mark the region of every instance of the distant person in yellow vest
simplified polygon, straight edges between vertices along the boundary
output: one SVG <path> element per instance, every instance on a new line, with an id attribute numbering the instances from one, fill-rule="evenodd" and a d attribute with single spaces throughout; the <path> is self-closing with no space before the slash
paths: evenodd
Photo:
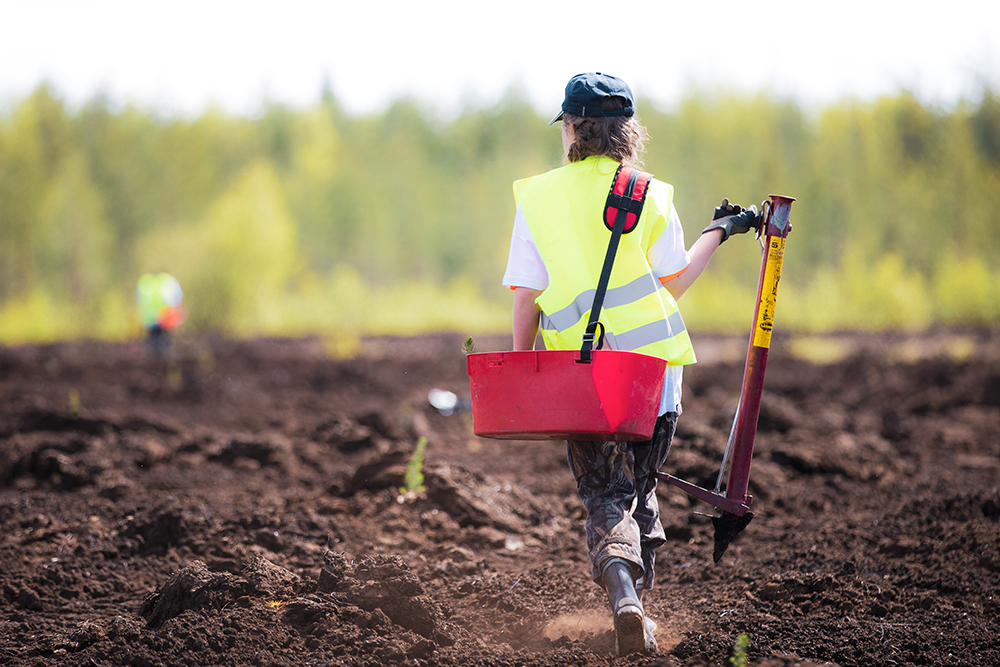
<path id="1" fill-rule="evenodd" d="M 165 358 L 170 353 L 170 332 L 182 324 L 186 319 L 186 311 L 182 303 L 183 293 L 177 280 L 169 274 L 161 272 L 145 274 L 139 279 L 136 291 L 136 297 L 142 324 L 147 331 L 147 342 L 150 348 L 158 358 Z"/>
<path id="2" fill-rule="evenodd" d="M 616 643 L 618 654 L 656 650 L 655 624 L 643 614 L 642 593 L 653 586 L 655 550 L 666 542 L 655 493 L 655 473 L 665 462 L 681 407 L 682 366 L 695 362 L 695 355 L 676 301 L 705 269 L 716 248 L 732 234 L 744 233 L 757 224 L 756 208 L 743 209 L 724 200 L 711 222 L 691 248 L 685 251 L 683 232 L 672 198 L 673 186 L 652 178 L 640 218 L 633 229 L 621 238 L 600 319 L 605 328 L 604 344 L 611 349 L 638 351 L 668 360 L 659 413 L 652 439 L 644 442 L 568 441 L 568 459 L 587 511 L 586 534 L 593 579 L 607 591 L 614 616 Z M 561 121 L 566 166 L 513 184 L 517 206 L 504 285 L 514 290 L 513 339 L 514 350 L 532 350 L 540 327 L 546 349 L 580 349 L 611 234 L 603 221 L 605 203 L 616 171 L 621 164 L 638 167 L 647 134 L 634 115 L 634 100 L 629 86 L 620 79 L 597 72 L 575 75 L 566 86 L 562 109 L 549 124 Z"/>

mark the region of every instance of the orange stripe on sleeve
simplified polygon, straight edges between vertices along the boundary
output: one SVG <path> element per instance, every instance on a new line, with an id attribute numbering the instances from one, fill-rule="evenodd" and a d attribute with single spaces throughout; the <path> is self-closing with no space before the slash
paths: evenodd
<path id="1" fill-rule="evenodd" d="M 660 277 L 658 278 L 661 283 L 664 284 L 675 278 L 685 271 L 689 267 L 685 266 L 684 268 L 677 272 L 668 276 Z"/>

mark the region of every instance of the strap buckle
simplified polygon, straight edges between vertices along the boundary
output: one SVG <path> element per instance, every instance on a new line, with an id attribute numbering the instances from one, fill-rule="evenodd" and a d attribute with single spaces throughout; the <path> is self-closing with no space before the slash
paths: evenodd
<path id="1" fill-rule="evenodd" d="M 599 321 L 594 323 L 594 330 L 591 332 L 589 325 L 582 337 L 582 341 L 585 347 L 592 348 L 595 342 L 597 343 L 596 349 L 600 350 L 603 346 L 606 329 L 603 323 Z M 601 331 L 598 333 L 598 329 Z"/>

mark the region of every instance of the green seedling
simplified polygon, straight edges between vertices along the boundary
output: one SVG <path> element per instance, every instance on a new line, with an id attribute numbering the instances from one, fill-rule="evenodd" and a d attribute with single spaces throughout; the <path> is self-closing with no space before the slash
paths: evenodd
<path id="1" fill-rule="evenodd" d="M 732 667 L 746 667 L 747 663 L 747 652 L 749 645 L 749 637 L 745 634 L 741 634 L 737 638 L 734 644 L 732 654 L 729 659 L 729 662 Z"/>
<path id="2" fill-rule="evenodd" d="M 422 469 L 427 441 L 426 437 L 420 437 L 410 461 L 407 466 L 404 477 L 404 486 L 400 491 L 404 494 L 412 492 L 417 493 L 425 490 L 424 481 L 424 477 L 422 473 Z"/>
<path id="3" fill-rule="evenodd" d="M 79 391 L 75 388 L 70 388 L 68 396 L 69 411 L 72 419 L 78 419 L 80 416 L 81 405 Z"/>
<path id="4" fill-rule="evenodd" d="M 475 353 L 476 351 L 472 335 L 466 338 L 466 339 L 462 347 L 462 350 L 466 355 Z"/>

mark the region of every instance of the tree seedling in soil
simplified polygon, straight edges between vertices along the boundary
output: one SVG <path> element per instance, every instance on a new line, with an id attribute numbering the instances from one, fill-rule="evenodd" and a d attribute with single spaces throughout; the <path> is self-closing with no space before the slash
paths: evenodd
<path id="1" fill-rule="evenodd" d="M 472 336 L 466 337 L 466 339 L 462 347 L 462 350 L 466 355 L 475 353 L 476 351 Z"/>
<path id="2" fill-rule="evenodd" d="M 732 654 L 729 659 L 729 662 L 732 667 L 746 667 L 747 663 L 747 650 L 749 646 L 749 639 L 747 634 L 741 634 L 736 639 L 733 647 Z"/>
<path id="3" fill-rule="evenodd" d="M 415 449 L 406 469 L 404 476 L 404 487 L 400 489 L 402 494 L 423 492 L 426 489 L 422 472 L 422 468 L 427 441 L 426 437 L 421 436 L 418 440 Z"/>
<path id="4" fill-rule="evenodd" d="M 80 418 L 81 403 L 79 391 L 75 388 L 70 388 L 68 395 L 68 400 L 70 417 L 75 420 Z"/>

